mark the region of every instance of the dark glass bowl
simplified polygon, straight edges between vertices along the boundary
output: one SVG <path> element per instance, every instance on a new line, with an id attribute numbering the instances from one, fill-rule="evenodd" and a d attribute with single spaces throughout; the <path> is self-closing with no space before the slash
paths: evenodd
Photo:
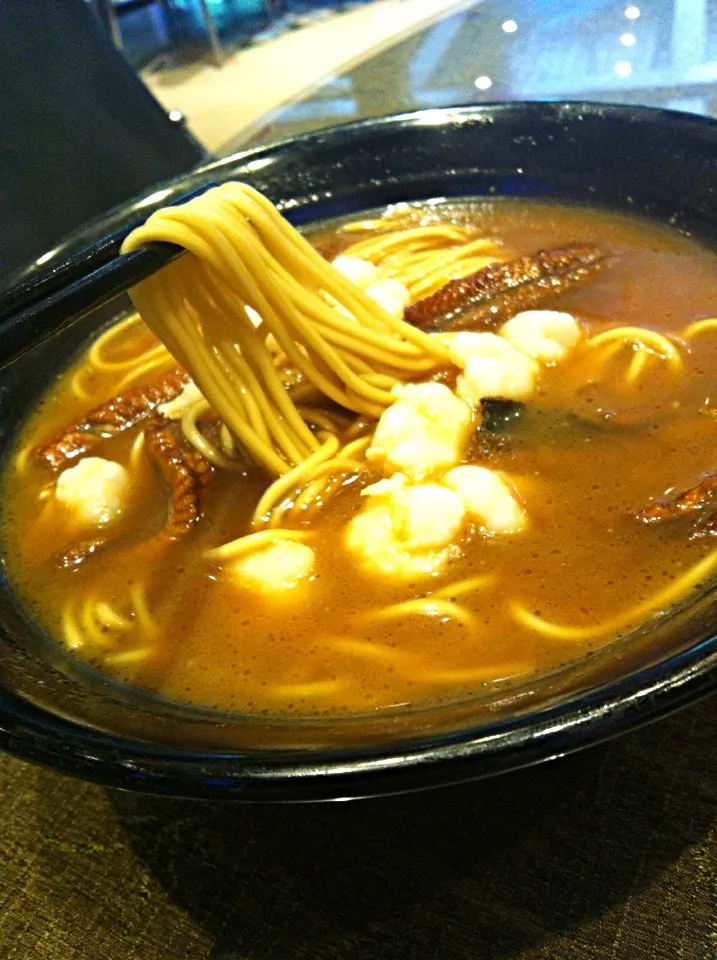
<path id="1" fill-rule="evenodd" d="M 172 703 L 111 681 L 74 661 L 33 624 L 4 580 L 0 584 L 0 746 L 11 753 L 102 784 L 170 795 L 248 800 L 307 800 L 362 796 L 429 787 L 481 777 L 565 754 L 656 718 L 711 691 L 717 683 L 717 615 L 709 587 L 684 610 L 659 619 L 588 658 L 517 686 L 445 706 L 340 720 L 283 721 L 230 715 Z M 709 245 L 717 245 L 717 122 L 680 113 L 611 105 L 516 103 L 431 111 L 347 125 L 221 160 L 163 185 L 87 227 L 23 273 L 31 278 L 86 244 L 207 183 L 241 178 L 266 193 L 298 224 L 406 200 L 441 197 L 499 195 L 555 198 L 637 213 L 688 231 Z M 90 334 L 127 307 L 122 295 L 0 371 L 0 452 L 5 451 L 32 403 Z M 24 333 L 0 324 L 0 361 L 16 348 Z"/>

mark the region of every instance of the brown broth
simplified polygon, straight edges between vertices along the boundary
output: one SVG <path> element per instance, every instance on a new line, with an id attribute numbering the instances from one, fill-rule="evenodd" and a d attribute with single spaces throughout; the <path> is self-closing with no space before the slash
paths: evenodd
<path id="1" fill-rule="evenodd" d="M 112 671 L 119 677 L 173 699 L 250 713 L 306 715 L 349 713 L 464 696 L 493 683 L 551 670 L 615 639 L 615 630 L 575 640 L 548 638 L 516 622 L 510 611 L 513 600 L 549 621 L 580 627 L 608 622 L 674 582 L 715 548 L 710 540 L 689 543 L 683 521 L 647 528 L 629 515 L 670 487 L 687 485 L 716 463 L 717 422 L 703 411 L 713 393 L 717 366 L 717 331 L 691 341 L 680 372 L 652 357 L 636 385 L 624 382 L 630 356 L 627 349 L 605 362 L 606 379 L 595 383 L 598 353 L 581 344 L 569 360 L 543 373 L 539 397 L 510 428 L 507 448 L 491 465 L 509 473 L 526 504 L 529 527 L 517 537 L 474 538 L 439 577 L 409 585 L 365 574 L 343 546 L 342 529 L 359 507 L 359 483 L 347 484 L 316 520 L 317 565 L 315 579 L 283 601 L 262 599 L 236 587 L 203 556 L 205 549 L 242 535 L 266 481 L 258 471 L 219 475 L 205 497 L 205 518 L 187 538 L 146 563 L 140 543 L 163 525 L 167 495 L 147 465 L 135 479 L 133 505 L 120 522 L 121 546 L 97 554 L 76 570 L 58 569 L 55 554 L 73 541 L 69 533 L 49 527 L 38 508 L 38 495 L 53 479 L 46 469 L 29 462 L 20 482 L 11 457 L 4 475 L 3 545 L 8 572 L 18 594 L 48 633 L 60 637 L 63 605 L 92 591 L 126 613 L 128 585 L 145 581 L 149 606 L 160 627 L 145 661 Z M 595 243 L 616 257 L 614 268 L 587 287 L 555 299 L 549 306 L 574 312 L 592 334 L 617 323 L 676 334 L 688 324 L 717 312 L 717 256 L 679 233 L 636 219 L 586 209 L 502 200 L 431 207 L 435 216 L 476 223 L 517 255 L 574 242 Z M 82 359 L 54 384 L 17 439 L 17 452 L 44 439 L 114 393 L 124 372 L 92 373 Z M 370 612 L 480 574 L 493 576 L 494 582 L 458 601 L 476 617 L 476 630 L 436 617 L 408 615 L 361 623 Z M 108 442 L 96 453 L 126 463 L 136 430 Z M 374 660 L 333 648 L 336 637 L 368 642 L 378 654 Z M 347 243 L 331 224 L 312 233 L 317 242 L 338 252 Z M 72 376 L 80 371 L 87 400 L 72 395 Z M 101 670 L 109 670 L 102 654 L 78 650 Z M 128 354 L 147 347 L 147 335 L 126 342 Z M 317 692 L 292 693 L 291 686 L 315 683 Z"/>

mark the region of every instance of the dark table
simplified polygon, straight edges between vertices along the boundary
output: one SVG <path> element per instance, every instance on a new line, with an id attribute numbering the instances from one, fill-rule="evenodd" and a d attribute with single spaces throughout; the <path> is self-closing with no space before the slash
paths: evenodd
<path id="1" fill-rule="evenodd" d="M 666 720 L 589 752 L 491 780 L 404 797 L 318 805 L 257 807 L 167 800 L 116 792 L 70 780 L 7 758 L 0 760 L 3 829 L 0 838 L 0 943 L 5 960 L 425 960 L 715 960 L 717 947 L 717 699 L 713 698 Z"/>
<path id="2" fill-rule="evenodd" d="M 69 780 L 8 758 L 0 759 L 0 953 L 2 960 L 446 960 L 715 960 L 717 956 L 717 698 L 647 728 L 580 755 L 496 779 L 419 795 L 330 805 L 261 808 L 182 802 L 119 793 Z M 259 140 L 356 117 L 420 107 L 513 97 L 572 97 L 637 102 L 717 113 L 717 8 L 705 0 L 581 0 L 489 0 L 477 3 L 325 85 L 304 101 L 267 119 Z"/>

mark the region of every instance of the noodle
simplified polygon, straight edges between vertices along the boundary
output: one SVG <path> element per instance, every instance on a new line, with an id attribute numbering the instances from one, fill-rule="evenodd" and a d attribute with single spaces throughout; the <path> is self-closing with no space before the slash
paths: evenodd
<path id="1" fill-rule="evenodd" d="M 322 394 L 347 409 L 375 417 L 392 401 L 390 388 L 420 372 L 429 372 L 449 360 L 444 345 L 388 314 L 364 293 L 331 268 L 258 192 L 240 184 L 225 184 L 182 206 L 159 211 L 125 240 L 124 252 L 156 240 L 178 244 L 194 254 L 189 260 L 172 264 L 134 288 L 131 294 L 142 316 L 196 383 L 225 426 L 269 472 L 279 476 L 289 473 L 318 451 L 318 444 L 280 378 L 266 338 Z M 385 368 L 377 380 L 372 370 L 357 372 L 357 360 L 380 362 Z M 254 326 L 245 307 L 262 317 L 259 329 Z M 195 431 L 188 438 L 197 443 Z"/>
<path id="2" fill-rule="evenodd" d="M 310 536 L 309 532 L 283 529 L 264 530 L 249 534 L 210 550 L 206 553 L 209 559 L 220 561 L 234 558 L 275 543 L 280 540 L 290 540 L 305 542 Z"/>
<path id="3" fill-rule="evenodd" d="M 428 597 L 404 601 L 384 607 L 360 618 L 361 623 L 371 622 L 417 615 L 457 621 L 462 626 L 473 629 L 478 625 L 475 616 L 451 600 Z"/>
<path id="4" fill-rule="evenodd" d="M 454 601 L 459 597 L 487 587 L 496 582 L 496 575 L 488 574 L 488 575 L 473 577 L 460 581 L 456 582 L 432 592 L 429 597 L 432 599 L 442 599 Z"/>
<path id="5" fill-rule="evenodd" d="M 557 503 L 572 507 L 573 451 L 571 417 L 565 417 L 566 448 L 528 430 L 509 438 L 473 437 L 484 398 L 501 398 L 504 382 L 476 376 L 475 396 L 464 390 L 469 368 L 450 332 L 430 335 L 398 318 L 316 253 L 263 196 L 245 185 L 228 183 L 177 207 L 158 211 L 127 237 L 123 253 L 156 242 L 177 244 L 187 253 L 130 291 L 138 311 L 99 335 L 62 387 L 74 413 L 98 393 L 100 405 L 39 446 L 36 464 L 62 472 L 74 463 L 73 436 L 81 459 L 107 439 L 109 458 L 129 473 L 130 496 L 86 540 L 73 512 L 88 508 L 92 477 L 74 499 L 63 494 L 83 472 L 42 487 L 28 526 L 35 543 L 42 539 L 32 524 L 59 531 L 57 576 L 68 579 L 54 611 L 67 649 L 84 651 L 111 669 L 147 677 L 152 685 L 165 669 L 170 696 L 187 689 L 183 663 L 161 644 L 201 637 L 196 619 L 217 641 L 185 659 L 205 658 L 197 672 L 221 671 L 236 643 L 229 704 L 243 688 L 249 705 L 294 711 L 293 699 L 316 701 L 319 710 L 402 705 L 446 689 L 504 682 L 549 667 L 561 649 L 545 641 L 575 642 L 574 655 L 675 603 L 717 569 L 717 550 L 647 600 L 598 624 L 579 626 L 550 621 L 531 611 L 531 584 L 542 584 L 551 569 L 537 549 L 527 566 L 499 540 L 526 535 L 527 548 L 576 527 L 563 521 Z M 366 262 L 345 267 L 370 290 L 378 278 L 399 315 L 407 291 L 412 303 L 507 256 L 506 248 L 464 225 L 425 222 L 404 212 L 344 228 L 371 232 L 341 252 Z M 474 343 L 477 370 L 495 359 L 477 349 L 496 344 L 531 356 L 532 382 L 515 402 L 526 403 L 556 387 L 591 384 L 611 358 L 623 365 L 621 383 L 637 384 L 655 358 L 671 373 L 700 360 L 696 346 L 685 342 L 717 330 L 717 316 L 691 323 L 676 337 L 636 326 L 641 316 L 628 308 L 621 325 L 606 329 L 607 311 L 591 337 L 584 315 L 567 317 L 577 330 L 560 363 L 575 346 L 577 362 L 564 380 L 542 372 L 557 365 L 497 324 Z M 14 467 L 36 499 L 40 482 L 30 466 L 33 444 L 15 454 Z M 503 510 L 487 474 L 500 480 L 520 522 L 488 515 Z M 545 461 L 556 463 L 555 496 L 532 479 Z M 597 505 L 584 476 L 595 468 L 576 455 L 578 495 Z M 71 585 L 67 571 L 95 553 L 101 574 L 92 582 L 84 567 Z M 416 404 L 414 421 L 409 401 L 444 393 L 464 409 Z M 584 590 L 579 583 L 554 616 L 570 621 Z M 107 415 L 107 391 L 113 384 L 118 392 L 139 385 Z M 603 429 L 593 449 L 610 464 L 608 431 Z M 632 391 L 634 402 L 659 392 L 663 379 Z M 434 441 L 449 448 L 445 460 L 424 454 Z M 710 444 L 710 425 L 701 420 L 696 443 Z M 453 427 L 464 428 L 449 468 Z M 318 530 L 311 529 L 332 497 L 335 504 Z M 407 400 L 401 409 L 376 423 L 397 398 Z M 483 554 L 470 556 L 475 540 L 491 539 Z M 178 375 L 150 381 L 158 371 L 178 366 Z M 525 448 L 528 467 L 508 463 Z M 86 467 L 102 480 L 102 459 Z M 252 470 L 252 461 L 266 473 L 263 484 Z M 254 667 L 263 655 L 268 661 L 263 675 Z M 141 415 L 124 417 L 133 402 Z M 147 502 L 147 521 L 135 517 Z"/>
<path id="6" fill-rule="evenodd" d="M 706 332 L 717 330 L 717 318 L 712 317 L 696 321 L 684 328 L 681 335 L 683 339 L 692 339 Z"/>
<path id="7" fill-rule="evenodd" d="M 119 638 L 134 631 L 137 627 L 149 637 L 156 636 L 158 627 L 147 606 L 145 585 L 134 582 L 130 587 L 129 598 L 131 609 L 130 617 L 124 616 L 106 601 L 98 599 L 91 594 L 84 597 L 77 608 L 72 600 L 65 604 L 61 617 L 61 627 L 67 649 L 76 650 L 88 646 L 102 649 L 114 646 Z"/>
<path id="8" fill-rule="evenodd" d="M 318 696 L 323 696 L 335 693 L 345 685 L 342 681 L 331 679 L 333 680 L 322 680 L 310 682 L 294 684 L 287 684 L 275 687 L 272 692 L 274 696 L 285 699 Z"/>
<path id="9" fill-rule="evenodd" d="M 91 395 L 83 388 L 82 381 L 86 378 L 88 370 L 82 369 L 73 375 L 71 382 L 71 391 L 74 397 L 83 402 L 89 402 L 91 399 Z"/>
<path id="10" fill-rule="evenodd" d="M 157 631 L 157 624 L 149 612 L 147 605 L 145 587 L 139 583 L 133 583 L 130 587 L 130 596 L 134 613 L 138 622 L 147 634 L 155 634 Z"/>
<path id="11" fill-rule="evenodd" d="M 635 352 L 626 375 L 626 382 L 634 383 L 639 377 L 646 364 L 649 355 L 655 355 L 658 359 L 666 361 L 674 368 L 679 369 L 683 364 L 678 348 L 665 336 L 650 329 L 638 327 L 618 327 L 601 332 L 586 341 L 587 347 L 604 347 L 603 360 L 604 362 L 623 346 L 632 345 Z"/>
<path id="12" fill-rule="evenodd" d="M 150 359 L 133 368 L 117 385 L 117 391 L 121 393 L 134 384 L 149 374 L 166 367 L 174 365 L 174 359 L 163 347 L 162 350 Z"/>
<path id="13" fill-rule="evenodd" d="M 471 239 L 472 233 L 467 228 L 436 224 L 399 229 L 357 242 L 343 251 L 342 256 L 362 258 L 378 266 L 378 276 L 399 280 L 407 289 L 412 302 L 430 295 L 451 280 L 468 276 L 501 259 L 497 245 L 487 238 Z"/>
<path id="14" fill-rule="evenodd" d="M 265 491 L 255 509 L 252 519 L 252 528 L 265 523 L 273 507 L 289 491 L 300 487 L 300 482 L 308 476 L 312 476 L 314 469 L 331 459 L 336 453 L 339 447 L 339 439 L 333 435 L 328 435 L 320 448 L 308 457 L 291 471 L 278 479 Z"/>
<path id="15" fill-rule="evenodd" d="M 116 668 L 119 667 L 124 667 L 147 660 L 153 655 L 153 651 L 151 647 L 141 647 L 110 654 L 106 656 L 104 661 L 106 665 Z"/>
<path id="16" fill-rule="evenodd" d="M 213 465 L 225 469 L 241 469 L 242 465 L 220 451 L 212 444 L 200 430 L 197 424 L 197 419 L 210 410 L 209 404 L 202 398 L 195 403 L 182 418 L 181 425 L 184 434 L 191 444 Z"/>
<path id="17" fill-rule="evenodd" d="M 339 652 L 347 654 L 372 661 L 394 663 L 405 662 L 412 659 L 412 655 L 389 646 L 371 641 L 358 640 L 350 637 L 337 637 L 330 640 L 329 645 Z"/>
<path id="18" fill-rule="evenodd" d="M 552 623 L 529 611 L 516 600 L 511 605 L 512 615 L 517 621 L 542 635 L 552 639 L 570 641 L 595 639 L 617 633 L 641 620 L 658 609 L 669 607 L 696 587 L 717 568 L 717 551 L 713 551 L 694 566 L 675 582 L 656 594 L 629 610 L 592 627 L 578 627 Z"/>
<path id="19" fill-rule="evenodd" d="M 137 471 L 143 459 L 145 442 L 145 431 L 140 431 L 135 439 L 130 452 L 129 463 L 133 471 Z"/>

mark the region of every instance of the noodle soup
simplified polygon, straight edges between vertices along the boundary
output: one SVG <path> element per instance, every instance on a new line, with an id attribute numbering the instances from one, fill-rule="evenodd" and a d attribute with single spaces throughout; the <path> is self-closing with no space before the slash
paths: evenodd
<path id="1" fill-rule="evenodd" d="M 711 399 L 717 365 L 717 256 L 676 232 L 621 215 L 548 204 L 469 201 L 395 209 L 314 229 L 308 239 L 336 267 L 329 275 L 296 245 L 279 262 L 284 238 L 267 218 L 266 234 L 246 247 L 253 287 L 193 273 L 190 256 L 134 298 L 154 333 L 134 314 L 103 333 L 55 384 L 27 423 L 4 470 L 3 543 L 8 574 L 24 604 L 51 636 L 100 671 L 176 700 L 247 713 L 301 716 L 345 715 L 464 697 L 546 673 L 585 656 L 684 600 L 717 569 L 711 510 L 717 425 Z M 538 310 L 526 310 L 547 261 L 551 267 Z M 250 307 L 241 336 L 227 324 L 242 304 Z M 285 312 L 295 308 L 300 319 L 283 341 Z M 456 291 L 455 280 L 476 276 L 479 285 Z M 193 329 L 208 321 L 200 352 Z M 479 295 L 466 311 L 454 300 Z M 271 282 L 286 299 L 272 301 Z"/>

